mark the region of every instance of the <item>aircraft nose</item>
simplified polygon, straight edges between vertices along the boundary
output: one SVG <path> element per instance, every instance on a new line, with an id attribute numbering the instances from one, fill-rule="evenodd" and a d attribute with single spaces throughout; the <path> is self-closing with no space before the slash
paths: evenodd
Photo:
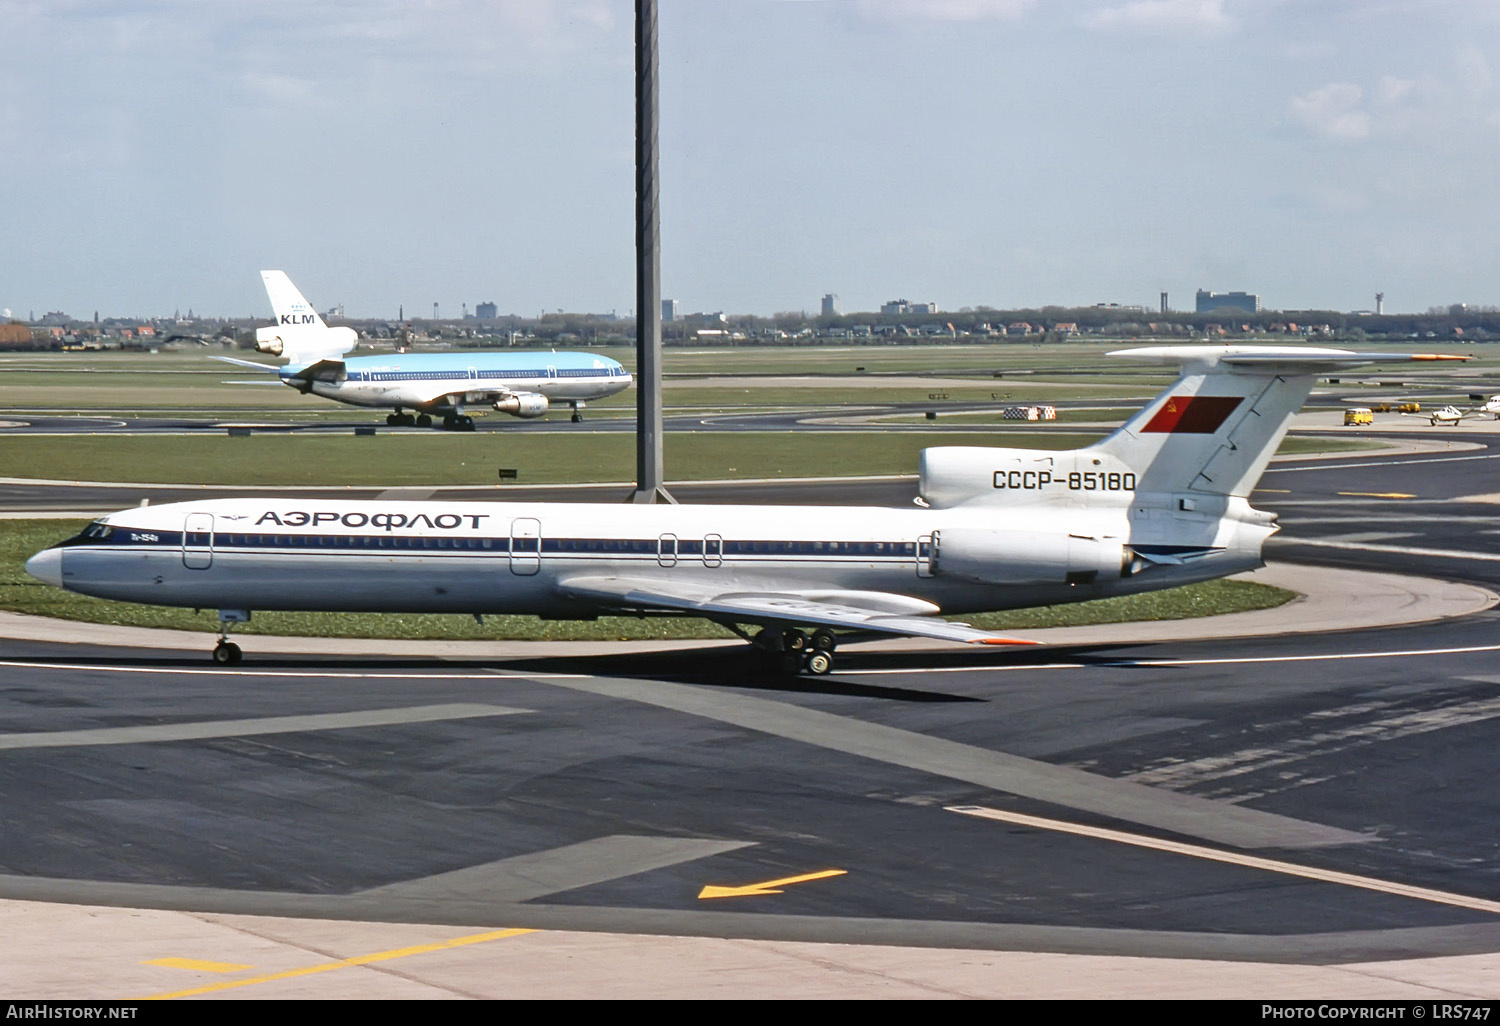
<path id="1" fill-rule="evenodd" d="M 62 560 L 63 554 L 62 549 L 50 548 L 36 554 L 26 562 L 25 567 L 28 574 L 45 583 L 59 588 L 63 586 Z"/>

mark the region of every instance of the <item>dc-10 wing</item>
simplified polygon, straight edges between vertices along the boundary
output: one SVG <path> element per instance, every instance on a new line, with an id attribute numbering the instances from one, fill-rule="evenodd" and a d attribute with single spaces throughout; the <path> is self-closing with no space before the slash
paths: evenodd
<path id="1" fill-rule="evenodd" d="M 322 359 L 298 370 L 292 374 L 288 375 L 291 379 L 307 381 L 319 381 L 334 382 L 344 378 L 346 371 L 346 365 L 342 360 L 330 359 Z"/>
<path id="2" fill-rule="evenodd" d="M 517 396 L 536 396 L 543 399 L 538 414 L 546 411 L 547 404 L 541 394 L 527 389 L 518 389 L 491 383 L 474 383 L 459 377 L 405 383 L 404 391 L 413 405 L 419 408 L 446 401 L 476 406 L 500 404 Z"/>
<path id="3" fill-rule="evenodd" d="M 728 591 L 710 586 L 617 577 L 575 577 L 558 582 L 559 591 L 568 598 L 587 599 L 624 610 L 679 611 L 708 618 L 754 623 L 771 622 L 822 626 L 967 643 L 1002 645 L 1029 645 L 1037 642 L 1008 638 L 937 617 L 938 607 L 919 599 L 894 593 L 830 589 L 777 591 Z"/>

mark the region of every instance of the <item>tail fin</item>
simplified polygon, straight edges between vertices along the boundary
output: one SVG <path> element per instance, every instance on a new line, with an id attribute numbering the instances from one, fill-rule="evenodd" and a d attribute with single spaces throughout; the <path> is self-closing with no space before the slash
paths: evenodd
<path id="1" fill-rule="evenodd" d="M 357 345 L 357 335 L 353 329 L 346 327 L 329 328 L 284 272 L 279 270 L 263 270 L 261 274 L 277 322 L 269 327 L 257 329 L 257 350 L 287 357 L 290 365 L 308 364 L 323 359 L 336 359 Z"/>
<path id="2" fill-rule="evenodd" d="M 1357 354 L 1345 350 L 1195 346 L 1134 349 L 1109 354 L 1119 358 L 1181 365 L 1181 375 L 1175 383 L 1104 440 L 1084 451 L 1108 456 L 1136 469 L 1138 490 L 1150 492 L 1202 492 L 1247 498 L 1283 439 L 1293 416 L 1304 404 L 1320 372 L 1349 364 Z"/>
<path id="3" fill-rule="evenodd" d="M 1128 503 L 1140 493 L 1183 493 L 1247 499 L 1320 374 L 1368 363 L 1418 360 L 1463 359 L 1467 357 L 1360 353 L 1336 349 L 1245 346 L 1176 346 L 1122 350 L 1109 356 L 1180 366 L 1179 379 L 1115 432 L 1092 446 L 1065 452 L 957 447 L 924 450 L 922 461 L 922 495 L 930 505 L 943 506 L 975 501 L 1010 505 L 1071 507 Z"/>
<path id="4" fill-rule="evenodd" d="M 262 270 L 261 275 L 279 327 L 313 327 L 326 330 L 326 325 L 316 311 L 295 286 L 284 272 L 279 270 Z"/>

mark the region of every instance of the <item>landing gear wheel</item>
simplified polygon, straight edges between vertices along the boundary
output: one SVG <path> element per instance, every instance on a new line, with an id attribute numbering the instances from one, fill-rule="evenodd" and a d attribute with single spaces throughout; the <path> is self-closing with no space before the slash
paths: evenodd
<path id="1" fill-rule="evenodd" d="M 824 649 L 815 648 L 806 658 L 805 667 L 808 673 L 817 676 L 827 675 L 833 667 L 832 653 Z"/>
<path id="2" fill-rule="evenodd" d="M 431 426 L 432 420 L 431 416 L 425 413 L 417 416 L 415 422 L 417 426 L 425 428 Z"/>
<path id="3" fill-rule="evenodd" d="M 837 639 L 833 632 L 825 629 L 821 629 L 813 633 L 811 640 L 811 645 L 814 650 L 831 653 L 836 649 Z"/>
<path id="4" fill-rule="evenodd" d="M 472 432 L 475 428 L 475 424 L 472 417 L 466 415 L 459 418 L 459 430 Z"/>
<path id="5" fill-rule="evenodd" d="M 784 651 L 798 653 L 805 651 L 808 646 L 808 636 L 800 630 L 788 629 L 782 633 L 782 646 Z"/>
<path id="6" fill-rule="evenodd" d="M 402 417 L 398 414 L 393 413 L 386 416 L 386 425 L 392 427 L 401 425 Z"/>
<path id="7" fill-rule="evenodd" d="M 581 423 L 583 420 L 582 414 L 575 411 L 571 417 L 571 423 Z"/>
<path id="8" fill-rule="evenodd" d="M 211 659 L 218 665 L 236 665 L 241 662 L 242 652 L 239 646 L 234 643 L 221 640 L 212 651 Z"/>

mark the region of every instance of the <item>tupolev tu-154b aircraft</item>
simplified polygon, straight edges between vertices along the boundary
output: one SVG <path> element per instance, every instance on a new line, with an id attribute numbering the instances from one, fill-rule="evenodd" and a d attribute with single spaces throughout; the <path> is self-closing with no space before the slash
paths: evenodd
<path id="1" fill-rule="evenodd" d="M 214 359 L 278 375 L 282 382 L 300 391 L 359 406 L 395 409 L 386 419 L 390 426 L 429 426 L 438 415 L 441 427 L 451 430 L 473 430 L 474 424 L 465 407 L 490 406 L 497 411 L 523 418 L 542 417 L 554 403 L 566 402 L 573 408 L 572 421 L 579 422 L 586 402 L 618 393 L 631 385 L 632 377 L 616 360 L 588 353 L 547 351 L 483 351 L 431 354 L 396 353 L 348 358 L 343 356 L 358 343 L 356 333 L 348 327 L 328 327 L 283 271 L 271 270 L 261 272 L 277 323 L 256 330 L 257 350 L 288 359 L 281 367 L 221 356 Z"/>
<path id="2" fill-rule="evenodd" d="M 232 664 L 241 657 L 226 631 L 256 610 L 518 613 L 583 620 L 605 614 L 701 616 L 744 636 L 788 672 L 829 673 L 837 641 L 869 635 L 907 635 L 983 644 L 1023 644 L 942 617 L 950 614 L 1061 603 L 1160 589 L 1246 571 L 1262 565 L 1262 544 L 1277 530 L 1274 515 L 1253 509 L 1248 497 L 1319 374 L 1365 363 L 1462 357 L 1358 353 L 1335 349 L 1235 346 L 1131 348 L 1111 356 L 1181 367 L 1176 381 L 1110 436 L 1071 452 L 969 446 L 923 450 L 917 508 L 895 508 L 331 500 L 307 497 L 224 499 L 134 508 L 102 517 L 77 536 L 33 556 L 26 565 L 31 576 L 68 590 L 115 600 L 220 610 L 221 631 L 213 659 Z"/>

